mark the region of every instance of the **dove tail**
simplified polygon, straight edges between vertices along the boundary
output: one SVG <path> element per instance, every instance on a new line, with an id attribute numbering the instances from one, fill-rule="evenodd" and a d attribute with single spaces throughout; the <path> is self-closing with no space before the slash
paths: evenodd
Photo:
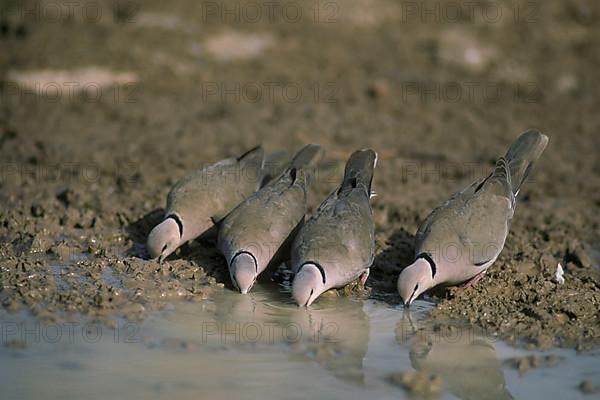
<path id="1" fill-rule="evenodd" d="M 262 146 L 257 146 L 240 155 L 236 160 L 241 163 L 253 163 L 262 164 L 264 157 L 264 151 Z"/>
<path id="2" fill-rule="evenodd" d="M 377 160 L 377 153 L 369 148 L 364 150 L 358 150 L 352 154 L 346 164 L 343 182 L 340 189 L 340 193 L 353 188 L 361 187 L 366 191 L 367 196 L 371 196 L 371 185 Z"/>
<path id="3" fill-rule="evenodd" d="M 284 151 L 280 151 L 267 155 L 264 160 L 263 173 L 261 180 L 261 188 L 267 184 L 279 176 L 285 170 L 289 163 L 290 159 L 288 153 Z"/>
<path id="4" fill-rule="evenodd" d="M 542 154 L 549 140 L 547 136 L 535 129 L 531 129 L 522 134 L 512 143 L 504 157 L 507 163 L 507 168 L 510 172 L 510 180 L 513 193 L 517 194 L 522 184 L 526 180 L 532 169 L 534 164 Z"/>
<path id="5" fill-rule="evenodd" d="M 302 170 L 309 183 L 314 175 L 317 165 L 323 154 L 323 149 L 318 144 L 308 144 L 301 149 L 296 153 L 286 171 L 294 171 L 295 175 L 298 170 Z"/>
<path id="6" fill-rule="evenodd" d="M 318 162 L 321 158 L 323 154 L 323 151 L 320 145 L 314 144 L 308 144 L 298 151 L 291 162 L 290 168 L 294 168 L 298 169 L 303 168 L 308 168 L 315 167 Z"/>

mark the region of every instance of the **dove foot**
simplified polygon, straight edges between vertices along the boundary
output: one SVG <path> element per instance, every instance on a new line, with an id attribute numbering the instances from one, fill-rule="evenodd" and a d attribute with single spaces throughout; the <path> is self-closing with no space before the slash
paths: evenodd
<path id="1" fill-rule="evenodd" d="M 461 289 L 465 289 L 475 285 L 476 284 L 481 280 L 485 272 L 484 270 L 483 272 L 482 272 L 475 276 L 460 287 Z"/>
<path id="2" fill-rule="evenodd" d="M 361 274 L 360 279 L 361 284 L 364 289 L 365 285 L 365 284 L 368 278 L 369 274 L 369 270 L 367 269 L 366 271 Z"/>

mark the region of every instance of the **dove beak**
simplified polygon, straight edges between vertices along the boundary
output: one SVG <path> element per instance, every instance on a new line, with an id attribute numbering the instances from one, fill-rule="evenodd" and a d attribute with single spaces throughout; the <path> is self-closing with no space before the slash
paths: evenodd
<path id="1" fill-rule="evenodd" d="M 414 301 L 416 296 L 415 297 L 416 292 L 417 291 L 415 291 L 404 304 L 404 308 L 407 309 L 411 306 L 412 302 Z"/>

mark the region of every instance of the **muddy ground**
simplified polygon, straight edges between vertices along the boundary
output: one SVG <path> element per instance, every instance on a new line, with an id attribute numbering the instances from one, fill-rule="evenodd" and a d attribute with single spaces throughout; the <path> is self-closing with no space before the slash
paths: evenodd
<path id="1" fill-rule="evenodd" d="M 512 342 L 544 348 L 562 346 L 584 349 L 600 345 L 600 194 L 599 133 L 600 7 L 593 1 L 496 2 L 503 16 L 483 13 L 483 2 L 457 19 L 445 2 L 427 2 L 440 8 L 437 16 L 419 15 L 421 3 L 358 0 L 317 3 L 318 13 L 306 3 L 291 3 L 303 10 L 300 19 L 289 9 L 257 17 L 241 8 L 229 16 L 218 10 L 202 8 L 199 2 L 91 2 L 103 11 L 63 8 L 57 21 L 45 2 L 13 2 L 16 8 L 3 10 L 0 33 L 0 78 L 2 98 L 0 114 L 0 301 L 8 311 L 29 310 L 41 319 L 58 320 L 80 313 L 110 324 L 118 316 L 141 320 L 154 310 L 179 301 L 202 301 L 215 291 L 230 289 L 226 267 L 210 240 L 186 244 L 162 266 L 148 259 L 144 244 L 147 233 L 159 221 L 169 187 L 188 171 L 262 143 L 270 151 L 293 151 L 308 142 L 319 143 L 328 150 L 309 200 L 314 208 L 337 183 L 345 159 L 356 148 L 373 147 L 380 155 L 374 186 L 378 195 L 373 202 L 377 228 L 378 254 L 368 283 L 373 297 L 399 305 L 394 283 L 401 269 L 412 261 L 414 231 L 434 206 L 490 169 L 515 136 L 530 127 L 538 127 L 551 138 L 537 171 L 523 189 L 505 249 L 482 281 L 473 288 L 438 290 L 431 297 L 439 303 L 431 316 L 442 325 L 451 319 L 471 322 Z M 559 261 L 565 268 L 565 285 L 551 281 Z"/>

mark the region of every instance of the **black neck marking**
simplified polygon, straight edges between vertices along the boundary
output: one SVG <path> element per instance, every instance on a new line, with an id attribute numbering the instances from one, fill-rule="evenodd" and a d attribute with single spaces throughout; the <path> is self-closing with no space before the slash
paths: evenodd
<path id="1" fill-rule="evenodd" d="M 178 215 L 174 214 L 170 214 L 164 219 L 173 219 L 177 224 L 179 229 L 180 237 L 180 239 L 183 235 L 183 224 L 181 220 Z"/>
<path id="2" fill-rule="evenodd" d="M 437 271 L 437 267 L 435 262 L 432 258 L 430 254 L 425 252 L 423 252 L 417 255 L 415 260 L 421 259 L 421 258 L 425 259 L 428 263 L 431 269 L 432 273 L 432 279 L 435 278 L 436 273 Z"/>
<path id="3" fill-rule="evenodd" d="M 315 262 L 310 261 L 305 263 L 299 268 L 298 272 L 305 266 L 309 264 L 316 266 L 320 273 L 321 273 L 322 281 L 323 284 L 326 284 L 326 276 L 324 268 L 319 264 Z"/>
<path id="4" fill-rule="evenodd" d="M 253 254 L 247 251 L 240 251 L 236 253 L 232 259 L 232 261 L 238 256 L 242 254 L 246 254 L 250 256 L 253 260 L 255 267 L 256 272 L 258 275 L 258 264 L 256 259 Z"/>
<path id="5" fill-rule="evenodd" d="M 413 298 L 415 294 L 418 289 L 418 283 L 413 290 L 412 294 L 411 295 L 408 300 L 407 304 L 411 304 L 414 299 L 415 298 Z"/>
<path id="6" fill-rule="evenodd" d="M 479 267 L 483 266 L 491 261 L 491 259 L 489 260 L 485 260 L 481 262 L 475 263 L 473 264 L 478 267 Z"/>

